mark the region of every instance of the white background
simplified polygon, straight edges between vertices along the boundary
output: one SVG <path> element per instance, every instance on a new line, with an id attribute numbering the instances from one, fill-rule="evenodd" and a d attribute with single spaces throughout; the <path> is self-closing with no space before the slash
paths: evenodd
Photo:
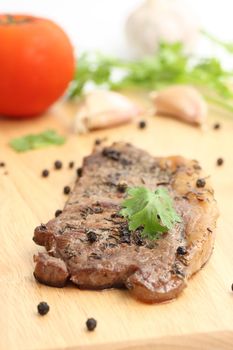
<path id="1" fill-rule="evenodd" d="M 48 17 L 54 20 L 58 23 L 66 30 L 75 46 L 79 52 L 88 49 L 98 49 L 110 53 L 124 56 L 126 51 L 125 49 L 124 24 L 129 13 L 143 1 L 141 0 L 0 0 L 0 12 L 16 12 L 33 14 Z M 233 0 L 184 0 L 193 9 L 193 13 L 196 13 L 200 21 L 202 27 L 222 39 L 233 42 Z M 199 49 L 202 54 L 212 54 L 213 50 L 211 46 L 201 43 Z"/>

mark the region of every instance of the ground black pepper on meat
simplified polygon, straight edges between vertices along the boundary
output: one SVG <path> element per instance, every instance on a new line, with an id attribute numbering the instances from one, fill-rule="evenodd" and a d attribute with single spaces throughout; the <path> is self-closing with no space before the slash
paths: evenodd
<path id="1" fill-rule="evenodd" d="M 62 212 L 62 210 L 58 209 L 57 211 L 56 209 L 55 216 L 56 217 L 58 217 Z"/>
<path id="2" fill-rule="evenodd" d="M 116 161 L 119 161 L 121 153 L 119 151 L 112 149 L 108 148 L 104 148 L 102 152 L 102 154 L 103 156 Z"/>
<path id="3" fill-rule="evenodd" d="M 98 214 L 103 212 L 103 209 L 101 207 L 97 207 L 94 209 L 94 213 L 98 213 Z"/>
<path id="4" fill-rule="evenodd" d="M 117 191 L 122 193 L 126 192 L 128 186 L 126 182 L 124 181 L 122 181 L 118 183 L 117 187 Z"/>
<path id="5" fill-rule="evenodd" d="M 123 218 L 123 216 L 119 213 L 112 213 L 111 216 L 111 218 Z"/>
<path id="6" fill-rule="evenodd" d="M 185 247 L 183 246 L 179 246 L 177 249 L 177 254 L 179 255 L 183 255 L 187 254 L 187 251 Z"/>
<path id="7" fill-rule="evenodd" d="M 205 202 L 205 207 L 215 205 L 211 192 L 196 187 L 196 180 L 203 177 L 207 180 L 202 174 L 193 170 L 190 161 L 183 160 L 181 171 L 182 175 L 182 193 L 173 189 L 173 184 L 177 178 L 172 174 L 177 168 L 177 162 L 181 160 L 156 159 L 143 152 L 132 147 L 132 152 L 123 144 L 115 144 L 110 148 L 121 152 L 120 161 L 116 162 L 102 156 L 99 150 L 84 161 L 83 171 L 85 178 L 81 178 L 76 184 L 71 197 L 62 215 L 47 225 L 47 230 L 43 231 L 37 228 L 34 235 L 35 242 L 47 246 L 51 239 L 55 239 L 53 252 L 54 258 L 61 257 L 68 269 L 68 279 L 65 272 L 56 276 L 56 269 L 51 277 L 46 275 L 40 266 L 47 266 L 44 256 L 39 254 L 36 258 L 36 271 L 44 277 L 43 281 L 54 284 L 54 279 L 57 286 L 64 285 L 80 271 L 77 280 L 73 279 L 81 288 L 100 288 L 116 286 L 125 286 L 132 289 L 132 293 L 141 300 L 150 302 L 166 300 L 166 298 L 176 297 L 180 290 L 180 285 L 174 290 L 173 277 L 170 273 L 174 262 L 180 262 L 180 266 L 174 266 L 173 271 L 182 279 L 186 272 L 188 278 L 193 271 L 191 265 L 193 257 L 190 250 L 200 251 L 200 259 L 209 259 L 204 254 L 201 239 L 196 250 L 195 246 L 197 235 L 207 234 L 209 248 L 213 242 L 206 227 L 215 227 L 214 211 L 209 220 L 204 219 L 201 225 L 201 233 L 191 234 L 188 225 L 186 233 L 186 223 L 175 226 L 171 234 L 167 233 L 158 241 L 143 239 L 142 228 L 128 232 L 128 223 L 125 218 L 121 219 L 109 217 L 113 214 L 118 213 L 121 208 L 119 199 L 122 195 L 116 192 L 116 186 L 109 194 L 109 188 L 104 182 L 109 179 L 115 182 L 115 186 L 122 180 L 127 179 L 129 186 L 139 185 L 142 175 L 145 180 L 145 186 L 156 186 L 157 182 L 169 182 L 168 186 L 172 191 L 172 198 L 177 198 L 175 202 L 181 201 L 181 205 L 177 203 L 181 215 L 190 209 L 191 220 L 195 221 L 198 215 L 196 209 L 199 203 L 190 195 L 190 204 L 182 201 L 182 194 L 193 190 L 193 196 L 200 192 L 211 203 Z M 86 237 L 89 230 L 95 231 L 98 239 L 96 243 L 91 244 Z M 124 168 L 120 162 L 123 157 L 131 160 L 133 165 L 129 170 Z M 177 246 L 187 246 L 188 254 L 183 256 L 176 254 Z M 140 247 L 136 244 L 137 234 L 142 234 L 144 246 Z M 99 206 L 104 209 L 104 214 L 95 214 L 95 209 Z M 106 261 L 111 261 L 111 273 L 106 272 Z M 193 172 L 192 178 L 186 177 L 186 168 Z M 134 271 L 139 271 L 133 276 L 135 284 L 131 285 L 131 277 Z M 150 286 L 154 284 L 154 275 L 158 282 L 152 290 Z M 74 250 L 77 257 L 70 262 L 69 260 L 73 255 Z M 150 168 L 155 163 L 155 171 L 151 174 Z M 84 220 L 80 214 L 88 213 Z M 147 276 L 141 275 L 145 268 Z M 181 288 L 186 284 L 186 280 L 181 283 Z M 112 244 L 117 244 L 116 248 L 111 248 Z M 119 179 L 114 175 L 120 173 Z M 63 237 L 59 236 L 63 229 Z M 158 288 L 163 291 L 158 293 Z M 84 317 L 84 329 L 86 320 Z M 186 186 L 187 181 L 191 184 Z M 52 258 L 47 254 L 48 259 Z M 58 245 L 62 242 L 62 247 Z M 67 248 L 67 253 L 63 250 Z M 89 269 L 90 273 L 85 272 Z M 97 168 L 101 165 L 101 169 Z"/>
<path id="8" fill-rule="evenodd" d="M 205 179 L 201 178 L 202 179 L 198 179 L 196 182 L 196 186 L 199 188 L 201 188 L 205 187 L 206 183 Z"/>
<path id="9" fill-rule="evenodd" d="M 97 241 L 97 236 L 95 232 L 93 231 L 88 231 L 87 234 L 87 238 L 90 243 L 93 243 Z"/>
<path id="10" fill-rule="evenodd" d="M 82 175 L 82 167 L 78 167 L 80 168 L 77 168 L 76 172 L 78 177 L 81 177 Z"/>
<path id="11" fill-rule="evenodd" d="M 132 164 L 132 163 L 129 159 L 123 158 L 122 157 L 120 161 L 123 166 L 127 166 Z"/>
<path id="12" fill-rule="evenodd" d="M 120 231 L 120 241 L 121 243 L 125 243 L 129 244 L 131 243 L 131 239 L 129 230 L 127 228 L 123 227 Z"/>
<path id="13" fill-rule="evenodd" d="M 40 227 L 41 230 L 46 230 L 47 228 L 47 226 L 45 224 L 41 224 Z"/>
<path id="14" fill-rule="evenodd" d="M 138 234 L 135 238 L 135 244 L 139 246 L 142 246 L 144 243 L 142 237 L 139 235 Z"/>

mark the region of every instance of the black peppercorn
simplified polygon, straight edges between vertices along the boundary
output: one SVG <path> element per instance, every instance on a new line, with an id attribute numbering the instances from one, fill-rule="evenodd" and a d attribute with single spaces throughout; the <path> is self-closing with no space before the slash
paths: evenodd
<path id="1" fill-rule="evenodd" d="M 123 217 L 119 212 L 117 213 L 113 213 L 111 214 L 111 218 L 123 218 Z"/>
<path id="2" fill-rule="evenodd" d="M 202 188 L 205 187 L 206 183 L 205 179 L 201 178 L 196 181 L 196 185 L 198 188 Z"/>
<path id="3" fill-rule="evenodd" d="M 131 243 L 130 236 L 128 235 L 122 235 L 120 241 L 121 243 L 125 243 L 130 244 Z"/>
<path id="4" fill-rule="evenodd" d="M 62 162 L 58 160 L 54 162 L 54 167 L 57 171 L 58 170 L 62 168 Z"/>
<path id="5" fill-rule="evenodd" d="M 117 187 L 117 191 L 122 192 L 120 193 L 124 193 L 126 190 L 128 186 L 126 182 L 124 181 L 122 181 L 118 183 Z"/>
<path id="6" fill-rule="evenodd" d="M 57 211 L 56 209 L 55 216 L 56 217 L 58 217 L 62 212 L 62 210 L 58 209 Z"/>
<path id="7" fill-rule="evenodd" d="M 183 246 L 179 246 L 177 249 L 177 254 L 179 255 L 183 255 L 187 254 L 187 251 L 185 247 Z"/>
<path id="8" fill-rule="evenodd" d="M 231 290 L 233 291 L 233 283 L 231 286 Z"/>
<path id="9" fill-rule="evenodd" d="M 142 121 L 139 122 L 138 126 L 140 129 L 144 129 L 146 126 L 146 122 L 142 120 Z"/>
<path id="10" fill-rule="evenodd" d="M 103 213 L 103 208 L 99 207 L 97 207 L 94 209 L 94 213 L 100 214 L 98 213 Z"/>
<path id="11" fill-rule="evenodd" d="M 43 316 L 47 314 L 48 313 L 50 308 L 48 304 L 45 302 L 41 302 L 37 305 L 38 313 Z"/>
<path id="12" fill-rule="evenodd" d="M 5 163 L 4 162 L 0 162 L 0 167 L 5 167 Z"/>
<path id="13" fill-rule="evenodd" d="M 47 226 L 46 225 L 42 223 L 40 226 L 40 230 L 46 230 L 47 228 Z"/>
<path id="14" fill-rule="evenodd" d="M 114 149 L 108 148 L 104 148 L 102 152 L 102 154 L 103 156 L 113 160 L 115 161 L 119 161 L 121 154 L 120 152 Z"/>
<path id="15" fill-rule="evenodd" d="M 213 129 L 217 130 L 220 129 L 221 126 L 220 123 L 216 123 L 213 125 Z"/>
<path id="16" fill-rule="evenodd" d="M 90 243 L 93 243 L 97 241 L 97 236 L 95 232 L 93 231 L 88 231 L 87 234 L 87 238 Z"/>
<path id="17" fill-rule="evenodd" d="M 71 170 L 74 166 L 74 163 L 75 162 L 71 161 L 69 163 L 69 167 Z"/>
<path id="18" fill-rule="evenodd" d="M 139 235 L 138 234 L 135 238 L 135 244 L 139 246 L 142 246 L 143 244 L 143 240 L 141 236 Z"/>
<path id="19" fill-rule="evenodd" d="M 46 169 L 45 168 L 42 172 L 42 177 L 48 177 L 49 175 L 49 171 Z"/>
<path id="20" fill-rule="evenodd" d="M 92 331 L 96 328 L 97 324 L 97 321 L 93 318 L 89 318 L 86 322 L 86 326 L 88 330 L 88 331 Z"/>
<path id="21" fill-rule="evenodd" d="M 124 228 L 120 231 L 120 241 L 121 243 L 125 243 L 130 244 L 131 242 L 130 233 L 128 229 Z"/>
<path id="22" fill-rule="evenodd" d="M 100 145 L 101 144 L 101 140 L 100 139 L 96 139 L 95 141 L 95 145 Z"/>
<path id="23" fill-rule="evenodd" d="M 224 162 L 223 158 L 218 158 L 217 161 L 217 165 L 220 166 L 224 163 Z"/>
<path id="24" fill-rule="evenodd" d="M 82 176 L 82 168 L 80 167 L 75 171 L 77 172 L 77 176 L 80 177 Z"/>
<path id="25" fill-rule="evenodd" d="M 69 194 L 71 189 L 70 188 L 69 186 L 65 186 L 63 190 L 64 194 Z"/>

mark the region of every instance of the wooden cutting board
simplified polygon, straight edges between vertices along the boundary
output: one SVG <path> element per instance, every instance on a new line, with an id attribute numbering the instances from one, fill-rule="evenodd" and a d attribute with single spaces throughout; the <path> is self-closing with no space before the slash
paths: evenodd
<path id="1" fill-rule="evenodd" d="M 57 107 L 46 116 L 39 119 L 19 123 L 0 120 L 0 161 L 6 161 L 6 167 L 0 169 L 0 306 L 0 349 L 60 349 L 138 349 L 175 349 L 233 349 L 233 293 L 230 288 L 233 281 L 233 214 L 232 210 L 233 184 L 233 120 L 214 114 L 209 117 L 208 125 L 202 130 L 169 119 L 156 117 L 147 117 L 148 127 L 143 130 L 138 129 L 136 124 L 129 125 L 81 136 L 70 135 L 69 125 L 71 111 L 66 108 Z M 178 154 L 191 158 L 198 159 L 212 179 L 221 213 L 218 225 L 215 249 L 210 261 L 190 282 L 188 287 L 177 300 L 159 305 L 146 305 L 131 298 L 127 291 L 110 290 L 104 291 L 81 291 L 75 287 L 57 289 L 38 284 L 33 278 L 33 254 L 42 249 L 33 243 L 32 238 L 34 227 L 52 218 L 56 209 L 63 207 L 66 197 L 63 193 L 63 186 L 74 184 L 75 170 L 68 169 L 68 161 L 75 161 L 76 167 L 80 166 L 83 157 L 91 152 L 96 137 L 107 137 L 109 142 L 123 140 L 130 142 L 158 156 Z M 29 133 L 42 131 L 48 128 L 53 128 L 68 136 L 67 144 L 60 147 L 54 147 L 17 154 L 6 145 L 11 138 Z M 50 306 L 50 313 L 42 317 L 37 314 L 37 304 L 41 301 L 47 301 Z M 95 317 L 99 326 L 91 333 L 86 331 L 85 322 L 88 317 Z M 57 158 L 63 161 L 64 169 L 57 171 L 53 171 L 53 163 Z M 51 169 L 50 176 L 46 179 L 41 177 L 41 171 L 45 168 Z M 225 161 L 223 166 L 217 168 L 215 160 L 219 157 L 223 157 Z M 223 127 L 219 130 L 212 130 L 214 121 L 220 121 Z"/>

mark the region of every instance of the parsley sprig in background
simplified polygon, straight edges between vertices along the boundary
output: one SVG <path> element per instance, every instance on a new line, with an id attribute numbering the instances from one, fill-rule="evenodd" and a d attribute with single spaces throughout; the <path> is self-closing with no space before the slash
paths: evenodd
<path id="1" fill-rule="evenodd" d="M 170 44 L 161 42 L 157 53 L 152 56 L 146 57 L 140 60 L 130 61 L 120 59 L 106 56 L 100 53 L 83 53 L 78 60 L 77 71 L 69 94 L 69 98 L 73 98 L 83 93 L 87 83 L 92 83 L 97 86 L 103 86 L 111 90 L 117 90 L 133 88 L 138 88 L 148 90 L 157 90 L 170 85 L 177 84 L 190 84 L 195 86 L 200 89 L 204 96 L 209 102 L 229 111 L 233 112 L 233 93 L 230 85 L 233 72 L 224 69 L 219 59 L 214 57 L 200 58 L 188 55 L 184 50 L 183 45 L 179 43 Z M 217 44 L 231 54 L 233 51 L 233 45 L 224 43 L 207 33 L 202 32 L 208 39 Z"/>

